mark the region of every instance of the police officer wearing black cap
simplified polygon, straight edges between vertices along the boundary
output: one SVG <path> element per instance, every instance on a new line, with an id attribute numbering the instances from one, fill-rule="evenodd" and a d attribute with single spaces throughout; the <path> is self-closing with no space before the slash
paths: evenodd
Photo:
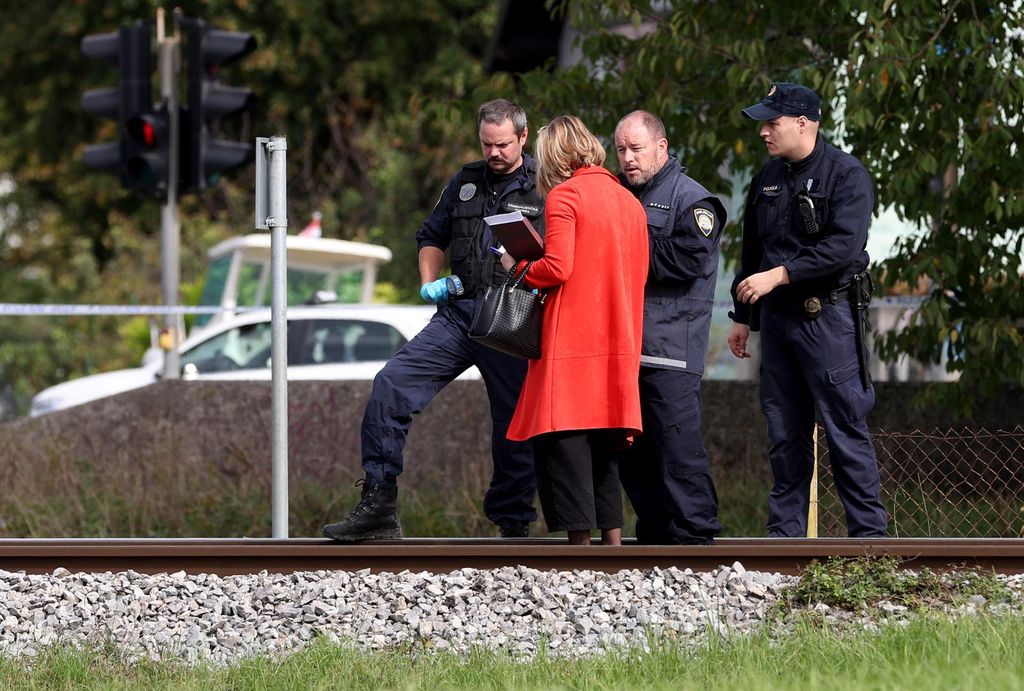
<path id="1" fill-rule="evenodd" d="M 743 115 L 761 122 L 760 135 L 773 158 L 753 177 L 746 200 L 740 270 L 733 284 L 734 323 L 727 343 L 737 358 L 751 357 L 746 348 L 750 330 L 760 330 L 762 358 L 760 396 L 770 444 L 769 457 L 775 482 L 769 496 L 768 531 L 772 537 L 806 537 L 810 485 L 813 469 L 812 435 L 817 411 L 826 431 L 833 477 L 846 511 L 848 534 L 853 537 L 880 537 L 886 535 L 887 515 L 880 499 L 879 472 L 866 418 L 876 399 L 868 373 L 864 326 L 871 291 L 866 243 L 873 210 L 872 181 L 860 161 L 825 142 L 818 134 L 821 113 L 819 96 L 806 86 L 776 82 L 762 101 L 743 110 Z"/>
<path id="2" fill-rule="evenodd" d="M 411 420 L 449 383 L 474 364 L 481 371 L 491 405 L 493 473 L 490 486 L 484 498 L 484 513 L 499 527 L 502 537 L 526 537 L 536 514 L 533 503 L 536 485 L 531 445 L 505 439 L 526 373 L 527 363 L 469 339 L 468 332 L 477 301 L 487 285 L 500 285 L 507 276 L 494 249 L 499 245 L 482 220 L 485 216 L 519 210 L 542 235 L 544 231 L 543 203 L 536 189 L 534 162 L 523 150 L 528 134 L 526 113 L 517 105 L 501 98 L 481 105 L 478 114 L 479 137 L 484 159 L 464 166 L 448 183 L 433 211 L 416 233 L 422 299 L 437 304 L 438 310 L 426 327 L 399 351 L 376 376 L 362 423 L 361 438 L 364 473 L 361 501 L 345 520 L 324 526 L 323 533 L 330 538 L 344 542 L 401 537 L 401 527 L 397 512 L 397 477 L 403 470 L 403 449 Z M 451 277 L 440 277 L 446 248 L 450 250 Z"/>
<path id="3" fill-rule="evenodd" d="M 642 544 L 710 544 L 720 529 L 717 496 L 701 431 L 701 381 L 707 353 L 715 286 L 719 261 L 721 231 L 726 222 L 726 211 L 717 197 L 687 175 L 676 158 L 669 156 L 665 127 L 661 119 L 648 111 L 635 111 L 622 118 L 615 129 L 615 144 L 621 170 L 620 180 L 643 204 L 647 218 L 650 252 L 650 262 L 644 294 L 643 336 L 639 380 L 643 433 L 618 462 L 620 478 L 637 515 L 636 538 Z"/>

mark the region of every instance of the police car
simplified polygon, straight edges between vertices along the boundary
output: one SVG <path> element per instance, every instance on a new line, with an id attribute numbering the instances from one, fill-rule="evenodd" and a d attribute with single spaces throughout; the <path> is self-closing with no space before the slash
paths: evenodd
<path id="1" fill-rule="evenodd" d="M 288 380 L 371 380 L 390 357 L 427 324 L 436 309 L 432 306 L 345 304 L 288 307 Z M 269 307 L 240 312 L 208 326 L 186 339 L 179 348 L 182 380 L 271 380 L 271 315 Z M 146 386 L 160 380 L 164 367 L 162 352 L 150 352 L 145 356 L 141 367 L 98 374 L 69 381 L 41 391 L 32 399 L 30 415 L 37 416 Z M 479 371 L 474 366 L 459 379 L 480 379 Z"/>

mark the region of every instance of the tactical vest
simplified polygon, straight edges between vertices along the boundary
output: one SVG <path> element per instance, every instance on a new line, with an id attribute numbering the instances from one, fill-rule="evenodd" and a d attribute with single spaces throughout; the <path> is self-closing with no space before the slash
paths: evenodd
<path id="1" fill-rule="evenodd" d="M 479 161 L 465 165 L 461 170 L 459 194 L 451 213 L 451 272 L 462 280 L 466 297 L 470 297 L 487 285 L 501 285 L 507 273 L 502 266 L 499 257 L 484 247 L 483 238 L 486 227 L 483 218 L 489 215 L 519 211 L 527 218 L 542 237 L 545 233 L 543 203 L 535 187 L 534 166 L 531 159 L 524 157 L 524 163 L 516 177 L 508 183 L 499 199 L 494 202 L 490 201 L 485 176 L 486 162 Z"/>

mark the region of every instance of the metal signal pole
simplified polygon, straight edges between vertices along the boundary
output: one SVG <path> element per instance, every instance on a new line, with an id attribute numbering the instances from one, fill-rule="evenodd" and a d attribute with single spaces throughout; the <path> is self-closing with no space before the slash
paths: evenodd
<path id="1" fill-rule="evenodd" d="M 286 138 L 277 136 L 268 138 L 256 137 L 256 169 L 255 228 L 271 231 L 271 262 L 272 408 L 272 538 L 288 538 L 288 408 L 287 381 L 287 231 Z"/>
<path id="2" fill-rule="evenodd" d="M 163 304 L 168 307 L 177 307 L 179 300 L 180 266 L 180 221 L 178 205 L 179 155 L 180 146 L 179 105 L 175 87 L 180 66 L 180 46 L 176 29 L 171 37 L 166 34 L 164 8 L 157 8 L 158 67 L 161 96 L 168 115 L 169 145 L 166 200 L 161 209 L 161 281 Z M 178 347 L 182 338 L 181 328 L 182 316 L 168 313 L 164 317 L 163 327 L 168 341 L 165 346 L 163 379 L 177 379 L 181 376 Z"/>

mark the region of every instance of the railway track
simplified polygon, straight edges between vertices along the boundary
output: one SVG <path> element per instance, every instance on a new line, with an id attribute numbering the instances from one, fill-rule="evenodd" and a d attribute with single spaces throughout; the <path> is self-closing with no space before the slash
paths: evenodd
<path id="1" fill-rule="evenodd" d="M 1024 539 L 803 539 L 721 538 L 712 546 L 643 546 L 628 542 L 621 546 L 571 546 L 556 538 L 532 538 L 517 540 L 466 538 L 417 538 L 344 545 L 317 538 L 274 539 L 256 538 L 226 539 L 0 539 L 0 570 L 46 575 L 61 567 L 73 572 L 135 571 L 142 573 L 178 572 L 235 575 L 265 571 L 276 573 L 323 570 L 413 572 L 445 573 L 464 568 L 487 569 L 519 565 L 542 570 L 588 570 L 611 572 L 628 569 L 676 568 L 707 571 L 739 561 L 748 570 L 797 574 L 814 558 L 895 555 L 905 567 L 937 570 L 976 567 L 1009 574 L 1024 573 Z"/>

